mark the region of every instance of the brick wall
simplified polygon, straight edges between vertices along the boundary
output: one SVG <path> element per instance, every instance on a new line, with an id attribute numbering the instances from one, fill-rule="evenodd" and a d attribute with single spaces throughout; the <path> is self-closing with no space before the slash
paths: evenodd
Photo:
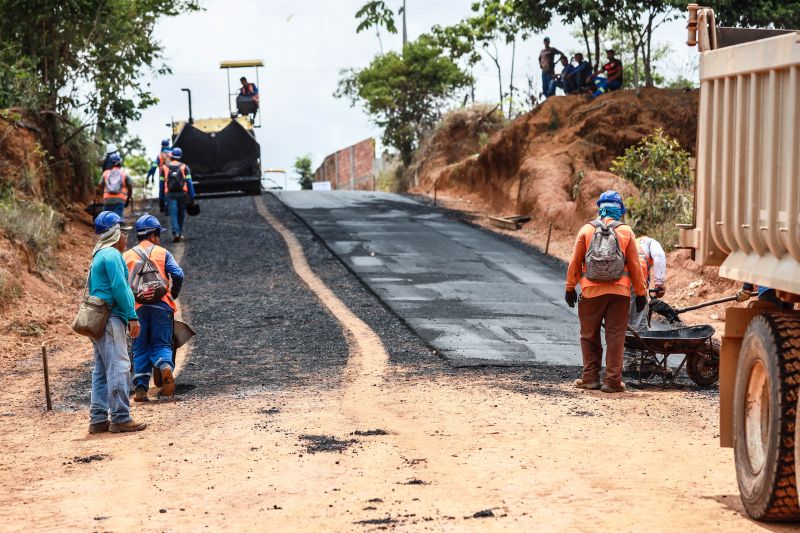
<path id="1" fill-rule="evenodd" d="M 338 151 L 326 157 L 314 174 L 314 181 L 330 181 L 333 189 L 348 190 L 373 190 L 373 169 L 375 158 L 375 140 L 370 138 Z"/>

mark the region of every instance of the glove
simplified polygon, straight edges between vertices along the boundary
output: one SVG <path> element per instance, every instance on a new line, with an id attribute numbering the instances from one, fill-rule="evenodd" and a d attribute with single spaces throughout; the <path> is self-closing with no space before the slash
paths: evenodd
<path id="1" fill-rule="evenodd" d="M 574 290 L 567 290 L 565 293 L 565 300 L 569 307 L 574 308 L 578 298 L 577 292 L 573 289 Z"/>
<path id="2" fill-rule="evenodd" d="M 637 294 L 635 302 L 636 310 L 638 312 L 642 312 L 645 308 L 647 304 L 647 299 L 645 295 L 639 296 Z"/>
<path id="3" fill-rule="evenodd" d="M 655 297 L 659 298 L 663 298 L 666 292 L 666 289 L 664 285 L 659 285 L 654 288 L 655 296 Z"/>
<path id="4" fill-rule="evenodd" d="M 753 292 L 748 290 L 742 289 L 736 293 L 736 301 L 742 303 L 740 302 L 745 302 L 749 300 L 753 296 Z"/>

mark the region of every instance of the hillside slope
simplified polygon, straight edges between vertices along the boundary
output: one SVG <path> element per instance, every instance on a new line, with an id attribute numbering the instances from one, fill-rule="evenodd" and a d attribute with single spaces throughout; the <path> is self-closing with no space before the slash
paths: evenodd
<path id="1" fill-rule="evenodd" d="M 436 182 L 437 190 L 458 196 L 477 196 L 496 212 L 525 214 L 536 213 L 538 218 L 551 219 L 558 228 L 573 229 L 592 213 L 597 195 L 604 190 L 615 187 L 625 195 L 635 195 L 635 187 L 608 172 L 611 162 L 628 148 L 659 128 L 678 140 L 685 149 L 694 154 L 695 145 L 698 93 L 663 89 L 644 89 L 638 98 L 630 91 L 619 91 L 590 102 L 579 96 L 555 97 L 493 134 L 476 157 L 472 155 L 453 163 L 448 153 L 463 146 L 463 130 L 457 122 L 449 133 L 440 129 L 436 138 L 436 145 L 427 149 L 428 159 L 449 164 L 419 164 L 417 192 L 429 192 Z"/>

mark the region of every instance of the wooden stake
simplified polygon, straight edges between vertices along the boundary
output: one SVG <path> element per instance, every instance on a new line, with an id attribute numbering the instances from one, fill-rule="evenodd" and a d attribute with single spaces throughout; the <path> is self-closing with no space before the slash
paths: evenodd
<path id="1" fill-rule="evenodd" d="M 436 206 L 437 204 L 437 190 L 438 180 L 434 182 L 434 189 L 433 206 Z"/>
<path id="2" fill-rule="evenodd" d="M 551 239 L 552 225 L 553 227 L 552 222 L 549 222 L 547 236 L 545 250 L 545 255 L 549 255 L 549 248 Z"/>
<path id="3" fill-rule="evenodd" d="M 41 347 L 42 351 L 43 368 L 45 387 L 46 400 L 47 410 L 52 412 L 51 390 L 50 392 L 49 373 L 48 365 L 47 352 L 46 345 L 43 343 Z"/>

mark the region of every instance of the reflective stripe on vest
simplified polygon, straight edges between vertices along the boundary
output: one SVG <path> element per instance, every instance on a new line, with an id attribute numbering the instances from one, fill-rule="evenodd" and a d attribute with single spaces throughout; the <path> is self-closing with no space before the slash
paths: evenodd
<path id="1" fill-rule="evenodd" d="M 168 189 L 168 182 L 169 166 L 165 164 L 162 167 L 162 172 L 164 179 L 164 194 L 171 192 Z M 189 192 L 188 185 L 186 181 L 186 173 L 185 171 L 186 165 L 181 163 L 180 166 L 181 173 L 184 179 L 183 192 L 188 193 Z"/>
<path id="2" fill-rule="evenodd" d="M 139 248 L 145 253 L 152 248 L 149 256 L 150 260 L 156 267 L 163 280 L 169 285 L 171 285 L 170 280 L 167 276 L 165 268 L 166 262 L 166 256 L 167 250 L 160 246 L 152 244 L 147 247 L 148 241 L 143 241 L 139 244 Z M 135 265 L 141 258 L 133 249 L 126 251 L 123 256 L 130 274 Z M 172 298 L 169 291 L 162 297 L 162 301 L 168 304 L 174 313 L 177 309 L 177 305 Z M 138 309 L 143 305 L 137 302 L 134 307 Z"/>
<path id="3" fill-rule="evenodd" d="M 582 290 L 588 287 L 597 286 L 618 285 L 625 286 L 629 291 L 632 285 L 630 275 L 627 269 L 627 263 L 622 275 L 619 279 L 612 283 L 600 282 L 594 282 L 585 277 L 586 267 L 585 262 L 582 267 L 583 272 L 579 282 Z M 614 230 L 619 246 L 624 258 L 627 259 L 625 253 L 629 244 L 631 234 L 628 232 L 618 232 L 621 226 Z M 584 239 L 585 249 L 588 250 L 596 228 L 594 226 L 588 225 L 593 230 L 584 234 Z"/>
<path id="4" fill-rule="evenodd" d="M 103 180 L 104 190 L 103 198 L 104 200 L 113 198 L 118 199 L 127 200 L 127 195 L 128 191 L 127 186 L 127 175 L 120 169 L 121 174 L 122 172 L 122 188 L 120 193 L 113 194 L 108 192 L 108 178 L 113 168 L 104 171 L 102 176 Z"/>

